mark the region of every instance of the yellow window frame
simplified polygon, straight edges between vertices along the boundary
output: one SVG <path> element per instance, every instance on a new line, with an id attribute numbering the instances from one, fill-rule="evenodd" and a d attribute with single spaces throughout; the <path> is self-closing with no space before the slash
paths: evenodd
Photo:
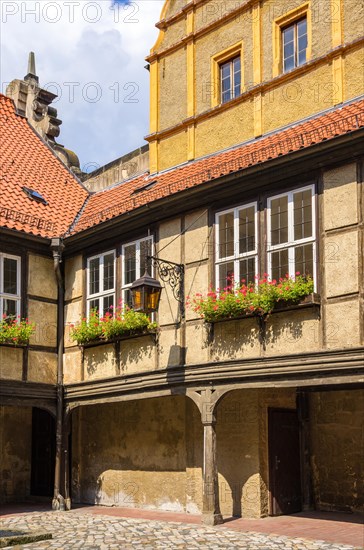
<path id="1" fill-rule="evenodd" d="M 211 102 L 211 106 L 215 107 L 221 104 L 221 102 L 220 65 L 227 62 L 240 55 L 241 65 L 241 94 L 244 90 L 244 81 L 243 50 L 243 42 L 238 42 L 232 46 L 214 55 L 211 59 L 211 81 L 212 85 Z"/>
<path id="2" fill-rule="evenodd" d="M 273 20 L 273 78 L 283 73 L 283 62 L 282 39 L 282 32 L 283 28 L 295 23 L 302 18 L 306 18 L 307 22 L 307 40 L 306 61 L 310 60 L 312 55 L 311 48 L 312 27 L 310 2 L 307 2 L 291 10 L 282 16 Z"/>

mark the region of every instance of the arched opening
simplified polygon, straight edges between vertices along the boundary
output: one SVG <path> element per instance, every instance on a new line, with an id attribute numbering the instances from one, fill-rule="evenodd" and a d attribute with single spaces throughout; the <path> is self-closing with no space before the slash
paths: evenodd
<path id="1" fill-rule="evenodd" d="M 31 475 L 30 492 L 31 496 L 40 497 L 50 497 L 53 496 L 55 464 L 55 448 L 56 444 L 55 433 L 55 418 L 45 410 L 34 407 L 32 410 L 32 426 L 31 449 Z"/>

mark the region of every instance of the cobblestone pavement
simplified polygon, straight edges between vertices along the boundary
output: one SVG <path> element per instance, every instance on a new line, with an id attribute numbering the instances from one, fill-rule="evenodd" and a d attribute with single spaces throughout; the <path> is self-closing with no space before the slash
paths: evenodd
<path id="1" fill-rule="evenodd" d="M 0 521 L 1 529 L 18 530 L 29 529 L 39 531 L 49 531 L 53 533 L 53 539 L 46 541 L 29 544 L 20 547 L 26 549 L 60 549 L 65 550 L 81 548 L 85 550 L 138 549 L 190 549 L 197 548 L 201 549 L 240 548 L 248 550 L 353 550 L 353 546 L 279 536 L 271 536 L 255 533 L 244 533 L 220 528 L 204 527 L 187 524 L 125 518 L 117 518 L 105 516 L 95 516 L 74 511 L 69 513 L 55 512 L 31 513 L 8 517 Z"/>

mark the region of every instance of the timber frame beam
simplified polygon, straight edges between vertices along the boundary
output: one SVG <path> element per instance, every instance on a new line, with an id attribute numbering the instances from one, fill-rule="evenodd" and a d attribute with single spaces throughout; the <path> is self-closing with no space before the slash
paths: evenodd
<path id="1" fill-rule="evenodd" d="M 239 389 L 271 387 L 300 387 L 317 388 L 330 386 L 360 384 L 364 384 L 364 347 L 348 350 L 329 351 L 299 354 L 292 356 L 279 356 L 184 366 L 100 380 L 72 384 L 65 386 L 65 403 L 68 411 L 80 406 L 177 395 L 186 395 L 193 400 L 200 410 L 200 404 L 194 398 L 197 392 L 209 389 L 218 390 L 215 395 L 220 399 L 227 392 Z"/>

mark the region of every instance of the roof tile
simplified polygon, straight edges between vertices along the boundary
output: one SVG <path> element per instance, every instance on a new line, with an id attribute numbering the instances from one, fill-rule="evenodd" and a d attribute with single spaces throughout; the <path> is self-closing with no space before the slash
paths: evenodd
<path id="1" fill-rule="evenodd" d="M 134 190 L 145 185 L 148 181 L 146 174 L 94 194 L 88 202 L 74 229 L 76 233 L 146 204 L 171 195 L 222 176 L 311 146 L 315 144 L 358 129 L 364 127 L 364 100 L 359 100 L 345 106 L 341 106 L 337 109 L 273 134 L 230 150 L 210 156 L 150 177 L 149 181 L 157 180 L 157 184 L 150 189 L 133 195 Z"/>
<path id="2" fill-rule="evenodd" d="M 0 149 L 1 153 L 0 174 L 0 226 L 44 237 L 60 236 L 66 232 L 80 210 L 89 194 L 82 185 L 31 127 L 25 118 L 17 114 L 12 100 L 0 93 Z M 44 197 L 48 204 L 44 205 L 28 197 L 22 188 L 27 187 L 36 191 Z"/>

